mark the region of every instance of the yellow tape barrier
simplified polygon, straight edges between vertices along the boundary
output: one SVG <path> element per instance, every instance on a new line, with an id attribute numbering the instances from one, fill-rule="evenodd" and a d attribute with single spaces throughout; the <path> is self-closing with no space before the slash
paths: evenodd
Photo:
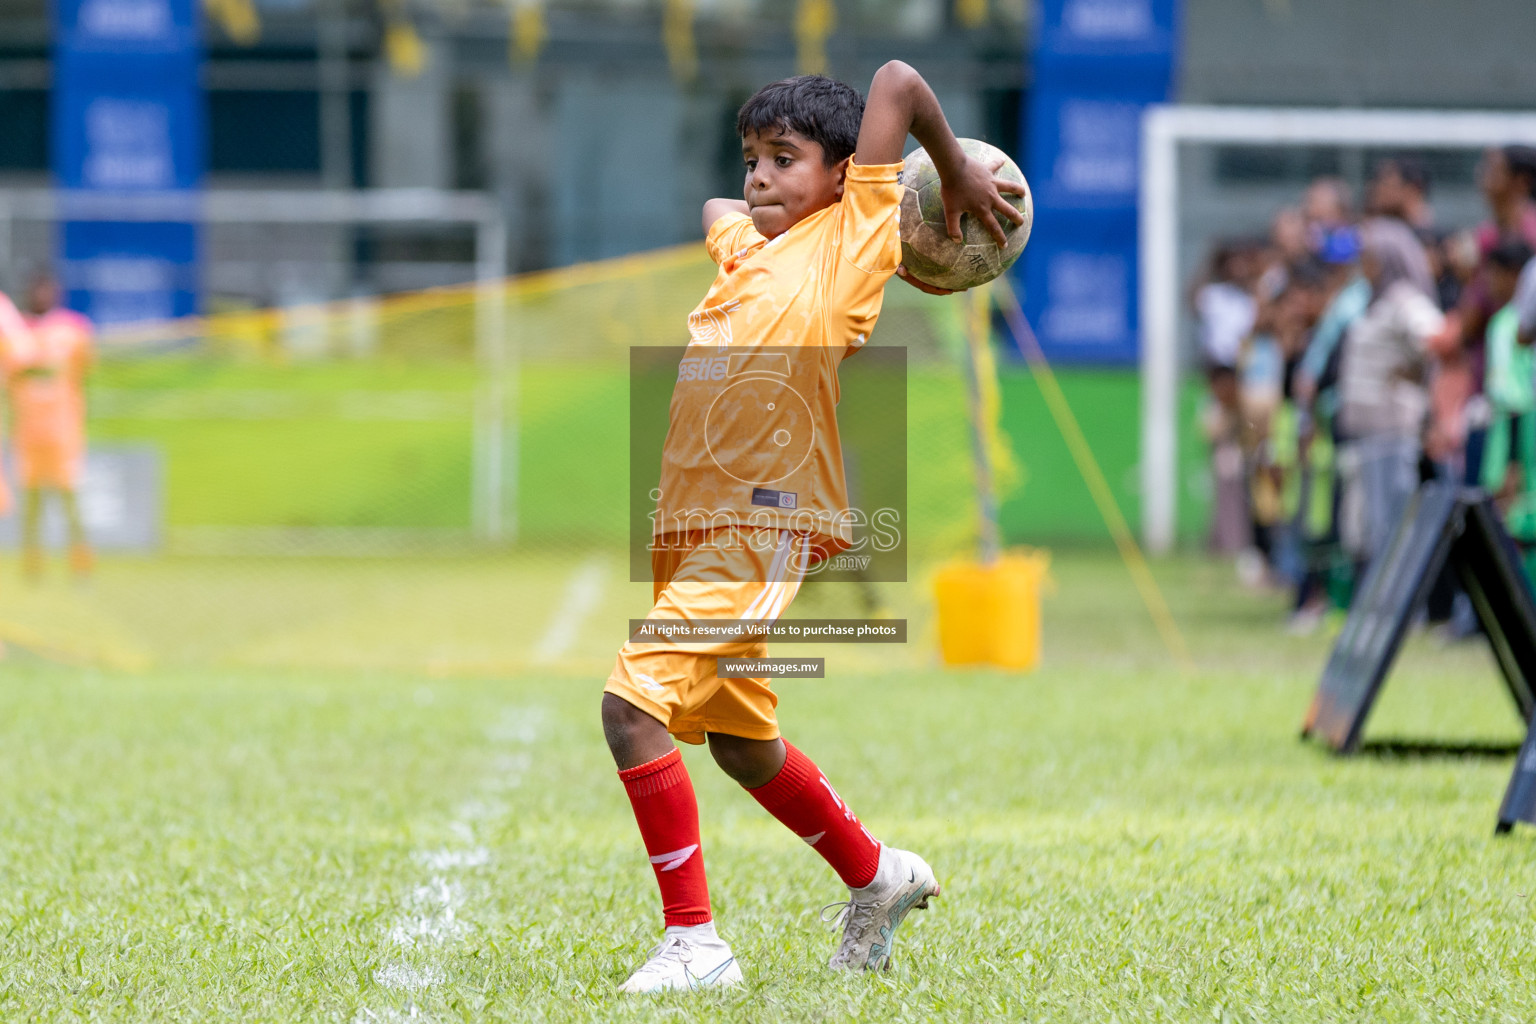
<path id="1" fill-rule="evenodd" d="M 1002 277 L 995 282 L 999 306 L 1022 354 L 1034 373 L 1045 401 L 1088 488 L 1170 656 L 1185 669 L 1193 667 L 1186 644 L 1145 558 L 1128 525 L 1053 372 L 1024 316 L 1017 298 L 1006 278 Z"/>

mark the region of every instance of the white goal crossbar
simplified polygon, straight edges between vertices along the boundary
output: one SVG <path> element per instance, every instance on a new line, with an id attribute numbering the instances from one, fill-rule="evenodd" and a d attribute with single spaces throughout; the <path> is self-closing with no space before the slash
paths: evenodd
<path id="1" fill-rule="evenodd" d="M 1139 282 L 1142 325 L 1140 363 L 1142 396 L 1140 458 L 1143 539 L 1150 552 L 1167 552 L 1175 543 L 1178 490 L 1178 394 L 1180 377 L 1178 224 L 1178 148 L 1181 143 L 1224 143 L 1252 146 L 1324 145 L 1434 149 L 1464 149 L 1515 143 L 1536 144 L 1536 113 L 1349 109 L 1295 109 L 1153 105 L 1143 117 L 1139 206 Z"/>

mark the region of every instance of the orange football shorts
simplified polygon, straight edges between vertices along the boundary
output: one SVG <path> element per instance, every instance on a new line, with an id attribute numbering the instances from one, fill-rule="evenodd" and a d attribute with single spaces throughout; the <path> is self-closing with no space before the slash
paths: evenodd
<path id="1" fill-rule="evenodd" d="M 28 443 L 18 442 L 14 449 L 18 477 L 25 488 L 39 487 L 72 490 L 78 489 L 84 458 L 83 446 L 62 440 L 56 441 L 50 439 Z"/>
<path id="2" fill-rule="evenodd" d="M 776 621 L 797 594 L 811 548 L 807 536 L 786 530 L 732 526 L 670 535 L 660 539 L 652 554 L 654 601 L 648 619 Z M 747 641 L 637 643 L 632 640 L 622 647 L 604 689 L 659 720 L 673 736 L 686 743 L 701 744 L 709 731 L 763 741 L 778 738 L 777 698 L 764 678 L 719 678 L 715 672 L 718 657 L 764 657 L 767 644 Z"/>

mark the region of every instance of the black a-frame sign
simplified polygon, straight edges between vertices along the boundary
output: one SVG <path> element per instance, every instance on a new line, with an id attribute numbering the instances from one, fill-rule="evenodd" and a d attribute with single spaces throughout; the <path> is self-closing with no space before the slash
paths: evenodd
<path id="1" fill-rule="evenodd" d="M 1505 530 L 1497 510 L 1484 492 L 1436 481 L 1421 486 L 1382 556 L 1372 563 L 1351 606 L 1346 624 L 1328 661 L 1303 726 L 1302 737 L 1316 737 L 1339 753 L 1352 753 L 1358 748 L 1364 723 L 1412 621 L 1444 565 L 1453 567 L 1477 612 L 1522 720 L 1530 723 L 1536 697 L 1536 603 L 1523 570 L 1519 550 Z M 1528 738 L 1518 764 L 1531 763 L 1529 798 L 1514 816 L 1536 823 L 1536 740 Z"/>

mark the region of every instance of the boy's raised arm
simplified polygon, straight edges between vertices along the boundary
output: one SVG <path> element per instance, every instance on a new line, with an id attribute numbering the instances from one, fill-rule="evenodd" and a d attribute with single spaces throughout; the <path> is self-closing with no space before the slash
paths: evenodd
<path id="1" fill-rule="evenodd" d="M 982 222 L 1000 246 L 1006 245 L 1006 237 L 996 217 L 999 213 L 1020 225 L 1024 215 L 1001 197 L 1003 191 L 1024 195 L 1024 186 L 995 177 L 1001 162 L 991 168 L 965 155 L 950 127 L 932 90 L 914 69 L 898 60 L 883 65 L 872 80 L 853 159 L 862 166 L 899 162 L 909 133 L 926 149 L 939 173 L 948 234 L 959 241 L 961 214 L 970 213 Z"/>

